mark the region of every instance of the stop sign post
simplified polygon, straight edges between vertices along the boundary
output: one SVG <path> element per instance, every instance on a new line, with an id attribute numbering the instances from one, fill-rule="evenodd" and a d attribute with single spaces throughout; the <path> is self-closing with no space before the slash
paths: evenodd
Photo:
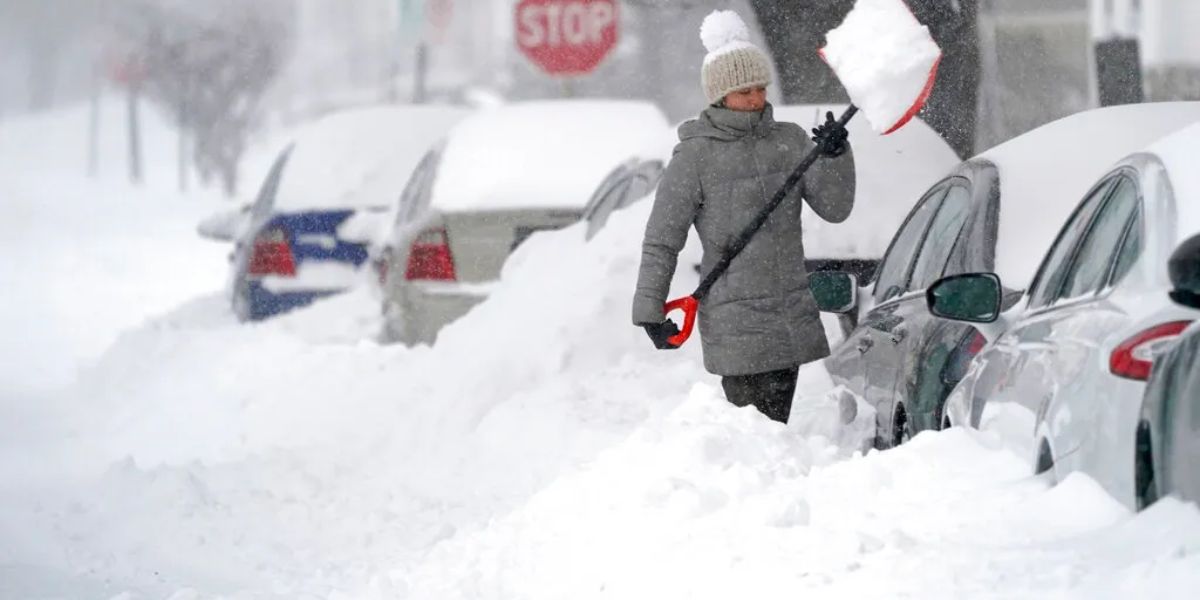
<path id="1" fill-rule="evenodd" d="M 522 0 L 516 5 L 515 16 L 516 43 L 522 52 L 547 74 L 563 77 L 584 75 L 593 70 L 615 46 L 618 38 L 618 17 L 617 0 Z"/>

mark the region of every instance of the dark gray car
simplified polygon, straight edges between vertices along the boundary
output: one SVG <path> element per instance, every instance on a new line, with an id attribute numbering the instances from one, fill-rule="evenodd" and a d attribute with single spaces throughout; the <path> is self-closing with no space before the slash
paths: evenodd
<path id="1" fill-rule="evenodd" d="M 1138 508 L 1145 508 L 1165 495 L 1173 495 L 1192 502 L 1200 502 L 1200 325 L 1192 325 L 1178 340 L 1170 351 L 1156 360 L 1146 390 L 1136 435 L 1135 488 Z M 1200 234 L 1184 242 L 1170 259 L 1170 272 L 1173 286 L 1172 299 L 1182 306 L 1200 311 Z"/>

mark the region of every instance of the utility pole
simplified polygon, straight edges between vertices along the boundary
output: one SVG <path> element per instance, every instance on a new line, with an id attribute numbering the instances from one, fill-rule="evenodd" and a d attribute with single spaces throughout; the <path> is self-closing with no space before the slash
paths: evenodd
<path id="1" fill-rule="evenodd" d="M 98 142 L 100 127 L 100 108 L 101 78 L 98 65 L 93 62 L 90 85 L 88 136 L 87 141 L 87 150 L 88 172 L 89 177 L 96 178 L 99 173 L 99 157 Z"/>
<path id="2" fill-rule="evenodd" d="M 188 156 L 188 141 L 187 132 L 189 121 L 189 114 L 188 103 L 185 102 L 180 104 L 179 113 L 176 120 L 178 129 L 177 136 L 177 167 L 178 185 L 180 192 L 186 193 L 189 188 L 189 182 L 188 169 L 189 165 Z"/>
<path id="3" fill-rule="evenodd" d="M 413 88 L 413 103 L 420 104 L 426 102 L 427 96 L 426 86 L 427 84 L 428 60 L 428 44 L 422 40 L 416 47 Z"/>
<path id="4" fill-rule="evenodd" d="M 425 0 L 397 0 L 397 29 L 396 33 L 397 45 L 397 55 L 408 40 L 415 40 L 414 66 L 413 77 L 412 101 L 417 104 L 424 103 L 427 99 L 427 83 L 429 54 L 428 41 L 426 37 L 426 29 Z"/>
<path id="5" fill-rule="evenodd" d="M 127 85 L 127 121 L 128 125 L 129 175 L 131 182 L 140 185 L 143 181 L 139 110 L 140 82 L 135 78 L 131 78 Z"/>
<path id="6" fill-rule="evenodd" d="M 1092 0 L 1094 35 L 1095 40 L 1094 53 L 1099 105 L 1104 106 L 1137 103 L 1144 101 L 1143 80 L 1138 34 L 1141 28 L 1141 0 Z"/>

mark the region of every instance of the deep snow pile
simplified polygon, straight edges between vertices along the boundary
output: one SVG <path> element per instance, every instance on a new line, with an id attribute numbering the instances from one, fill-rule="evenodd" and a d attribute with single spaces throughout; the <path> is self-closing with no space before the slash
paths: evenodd
<path id="1" fill-rule="evenodd" d="M 712 389 L 698 384 L 690 399 L 664 419 L 649 421 L 622 444 L 605 451 L 593 464 L 539 492 L 520 509 L 480 531 L 441 543 L 416 570 L 395 572 L 389 591 L 413 598 L 867 598 L 1188 597 L 1200 562 L 1200 520 L 1194 506 L 1168 501 L 1133 519 L 1086 477 L 1072 477 L 1053 489 L 1028 475 L 1028 466 L 1011 454 L 996 451 L 992 439 L 964 430 L 921 435 L 905 448 L 837 462 L 828 448 L 746 411 L 730 411 Z"/>
<path id="2" fill-rule="evenodd" d="M 793 425 L 785 427 L 722 401 L 717 380 L 701 371 L 698 343 L 676 352 L 657 352 L 629 321 L 629 303 L 648 203 L 614 214 L 603 232 L 585 245 L 581 227 L 534 236 L 513 255 L 492 298 L 445 331 L 435 348 L 378 346 L 378 301 L 365 289 L 262 324 L 242 325 L 232 319 L 215 274 L 196 298 L 121 335 L 66 393 L 5 422 L 0 454 L 0 598 L 562 598 L 795 597 L 814 591 L 821 597 L 1189 597 L 1200 580 L 1200 511 L 1170 500 L 1132 517 L 1083 476 L 1051 488 L 989 437 L 959 430 L 923 435 L 899 450 L 852 457 L 855 428 L 841 429 L 827 375 L 817 365 L 805 370 Z M 187 214 L 148 213 L 144 228 L 99 218 L 95 232 L 50 226 L 61 212 L 32 201 L 25 204 L 47 245 L 75 243 L 81 268 L 103 274 L 111 247 L 149 243 L 185 257 L 192 238 L 157 239 L 159 227 L 180 227 Z M 696 282 L 694 253 L 683 258 L 673 294 L 686 293 Z M 43 264 L 32 272 L 49 281 L 62 272 Z M 76 314 L 60 306 L 46 309 L 45 320 Z M 121 256 L 132 264 L 156 264 L 136 254 Z M 159 272 L 134 270 L 152 286 Z M 874 418 L 864 409 L 857 427 Z"/>
<path id="3" fill-rule="evenodd" d="M 69 408 L 78 432 L 65 454 L 92 465 L 96 474 L 4 505 L 0 536 L 20 542 L 3 561 L 38 566 L 42 580 L 14 579 L 40 591 L 49 580 L 71 582 L 76 595 L 98 597 L 129 591 L 139 595 L 192 597 L 473 598 L 794 596 L 807 591 L 854 598 L 997 596 L 1119 597 L 1132 588 L 1181 598 L 1200 572 L 1200 513 L 1172 501 L 1134 519 L 1082 476 L 1053 488 L 1029 476 L 1027 466 L 987 437 L 960 431 L 921 436 L 905 449 L 848 459 L 825 439 L 800 430 L 832 428 L 834 406 L 816 397 L 799 403 L 792 428 L 722 402 L 715 379 L 701 373 L 695 346 L 676 353 L 656 353 L 627 321 L 628 295 L 637 261 L 635 247 L 648 205 L 614 215 L 607 230 L 585 246 L 580 228 L 534 237 L 515 255 L 495 296 L 447 331 L 435 348 L 380 347 L 370 340 L 376 300 L 361 291 L 263 325 L 237 326 L 218 297 L 203 298 L 124 336 L 82 380 Z M 818 368 L 807 370 L 804 389 L 827 387 Z M 678 287 L 689 290 L 695 276 L 684 268 Z"/>
<path id="4" fill-rule="evenodd" d="M 361 579 L 364 564 L 373 569 L 422 554 L 433 541 L 513 507 L 529 494 L 621 438 L 650 415 L 669 411 L 702 374 L 696 348 L 672 356 L 658 355 L 626 321 L 636 257 L 627 252 L 645 212 L 616 216 L 610 225 L 618 235 L 598 238 L 584 250 L 581 228 L 562 233 L 572 239 L 531 239 L 513 259 L 505 286 L 471 318 L 446 330 L 437 349 L 381 347 L 351 331 L 368 332 L 379 303 L 365 293 L 345 296 L 279 320 L 247 327 L 233 322 L 220 296 L 205 297 L 123 336 L 82 378 L 59 415 L 74 433 L 55 454 L 71 464 L 54 468 L 92 473 L 66 492 L 56 487 L 5 512 L 18 518 L 0 522 L 0 537 L 34 540 L 51 532 L 65 532 L 72 564 L 108 576 L 114 588 L 164 592 L 185 582 L 205 590 L 328 589 Z M 337 312 L 341 335 L 319 324 Z M 30 505 L 59 507 L 27 515 Z M 148 579 L 148 564 L 161 575 Z"/>

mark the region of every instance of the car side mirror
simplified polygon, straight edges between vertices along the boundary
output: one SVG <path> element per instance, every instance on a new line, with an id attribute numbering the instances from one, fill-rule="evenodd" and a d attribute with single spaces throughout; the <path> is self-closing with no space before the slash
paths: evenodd
<path id="1" fill-rule="evenodd" d="M 952 320 L 973 323 L 993 323 L 999 318 L 1002 308 L 1002 287 L 999 277 L 992 273 L 971 273 L 951 276 L 938 280 L 926 291 L 926 299 L 929 310 L 934 316 Z"/>
<path id="2" fill-rule="evenodd" d="M 1192 308 L 1200 309 L 1200 235 L 1196 235 L 1184 241 L 1171 255 L 1168 262 L 1168 270 L 1173 289 L 1169 293 L 1172 300 L 1179 304 Z"/>
<path id="3" fill-rule="evenodd" d="M 839 314 L 845 314 L 853 311 L 857 308 L 858 300 L 857 296 L 858 284 L 856 275 L 837 271 L 821 271 L 809 274 L 809 288 L 818 306 L 820 311 Z"/>
<path id="4" fill-rule="evenodd" d="M 223 210 L 213 214 L 201 221 L 197 226 L 197 231 L 200 236 L 214 241 L 231 242 L 237 238 L 249 215 L 249 206 L 244 206 L 240 208 Z"/>

